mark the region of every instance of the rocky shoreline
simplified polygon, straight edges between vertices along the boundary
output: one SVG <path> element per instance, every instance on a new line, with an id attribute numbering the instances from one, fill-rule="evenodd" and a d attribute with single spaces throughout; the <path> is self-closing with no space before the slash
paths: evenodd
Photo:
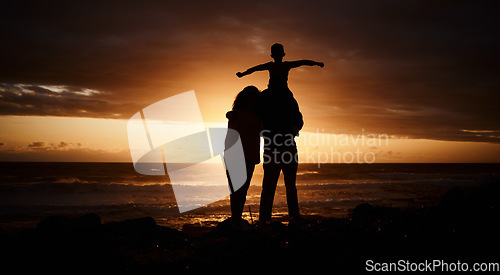
<path id="1" fill-rule="evenodd" d="M 497 227 L 500 222 L 498 186 L 490 185 L 465 193 L 459 188 L 453 189 L 444 196 L 438 206 L 430 208 L 416 208 L 402 209 L 386 207 L 378 207 L 367 204 L 358 205 L 354 210 L 351 218 L 335 219 L 316 216 L 305 216 L 300 222 L 287 224 L 280 220 L 244 232 L 232 228 L 228 220 L 215 225 L 186 224 L 181 231 L 157 225 L 153 218 L 147 217 L 119 222 L 101 223 L 101 218 L 95 214 L 87 214 L 77 218 L 56 216 L 43 219 L 35 228 L 22 230 L 14 236 L 0 231 L 2 265 L 15 267 L 16 273 L 60 271 L 70 273 L 101 274 L 166 274 L 214 272 L 222 273 L 285 272 L 364 271 L 366 260 L 413 259 L 476 259 L 498 261 L 500 238 Z"/>

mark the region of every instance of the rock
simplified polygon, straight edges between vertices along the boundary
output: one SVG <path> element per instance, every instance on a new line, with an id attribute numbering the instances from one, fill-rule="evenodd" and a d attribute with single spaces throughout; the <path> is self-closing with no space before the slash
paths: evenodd
<path id="1" fill-rule="evenodd" d="M 101 220 L 99 216 L 95 214 L 91 213 L 77 218 L 69 218 L 61 216 L 54 216 L 48 217 L 39 222 L 36 228 L 41 231 L 58 231 L 79 230 L 90 229 L 99 227 L 101 224 Z"/>

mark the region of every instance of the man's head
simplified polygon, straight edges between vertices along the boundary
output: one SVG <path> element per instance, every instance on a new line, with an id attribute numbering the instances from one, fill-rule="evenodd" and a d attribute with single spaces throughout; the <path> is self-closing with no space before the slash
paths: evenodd
<path id="1" fill-rule="evenodd" d="M 285 55 L 284 48 L 282 44 L 276 43 L 271 46 L 271 57 L 276 61 L 281 61 L 282 59 Z"/>

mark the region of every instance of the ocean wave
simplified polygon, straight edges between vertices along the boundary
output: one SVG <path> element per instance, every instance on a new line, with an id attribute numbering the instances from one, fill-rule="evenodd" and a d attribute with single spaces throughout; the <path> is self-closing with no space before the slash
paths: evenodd
<path id="1" fill-rule="evenodd" d="M 464 174 L 456 173 L 452 174 L 432 173 L 414 173 L 396 172 L 391 173 L 374 173 L 373 175 L 380 178 L 389 179 L 403 179 L 401 180 L 409 179 L 407 180 L 424 179 L 444 180 L 453 179 L 463 179 L 484 180 L 496 180 L 500 179 L 500 174 L 484 173 L 486 174 Z"/>

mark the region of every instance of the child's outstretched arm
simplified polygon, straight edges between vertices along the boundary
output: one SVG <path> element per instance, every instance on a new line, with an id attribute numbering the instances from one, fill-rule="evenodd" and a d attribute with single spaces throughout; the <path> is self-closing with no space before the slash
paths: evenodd
<path id="1" fill-rule="evenodd" d="M 322 62 L 318 62 L 310 60 L 297 60 L 299 61 L 294 61 L 290 62 L 291 64 L 291 68 L 294 68 L 302 66 L 315 66 L 324 67 L 324 63 Z"/>
<path id="2" fill-rule="evenodd" d="M 269 66 L 269 63 L 264 63 L 266 64 L 261 64 L 250 68 L 243 72 L 239 72 L 235 74 L 240 78 L 247 75 L 254 73 L 252 72 L 268 70 Z"/>

